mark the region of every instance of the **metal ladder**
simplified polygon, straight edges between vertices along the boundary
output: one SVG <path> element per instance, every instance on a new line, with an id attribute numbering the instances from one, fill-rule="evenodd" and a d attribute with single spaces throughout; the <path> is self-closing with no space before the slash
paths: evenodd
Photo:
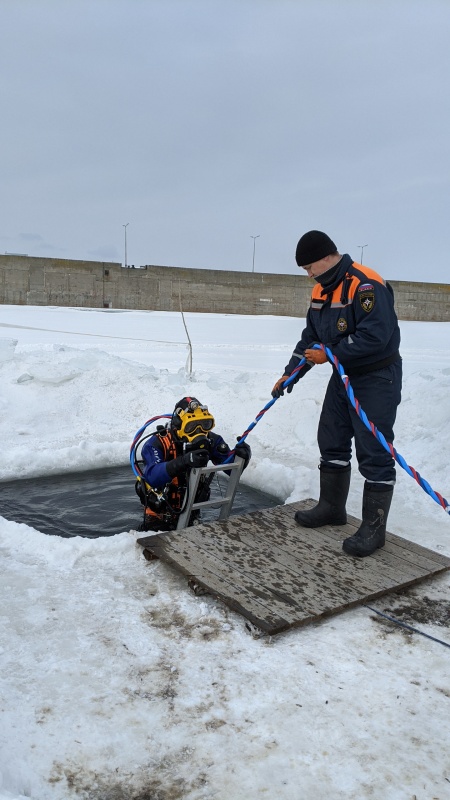
<path id="1" fill-rule="evenodd" d="M 193 510 L 209 507 L 216 508 L 220 508 L 219 521 L 224 521 L 229 517 L 237 488 L 244 464 L 244 460 L 236 456 L 234 462 L 226 464 L 215 465 L 192 469 L 190 474 L 188 490 L 188 501 L 185 509 L 178 519 L 177 530 L 187 527 L 190 516 Z M 207 475 L 221 471 L 231 473 L 228 478 L 226 492 L 223 497 L 201 502 L 194 502 L 198 487 L 201 475 Z"/>

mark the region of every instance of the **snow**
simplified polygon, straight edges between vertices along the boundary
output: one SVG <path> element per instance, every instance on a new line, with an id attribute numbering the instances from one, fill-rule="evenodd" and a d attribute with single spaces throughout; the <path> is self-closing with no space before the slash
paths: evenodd
<path id="1" fill-rule="evenodd" d="M 145 562 L 133 530 L 103 539 L 58 539 L 0 517 L 0 543 L 2 558 L 0 634 L 0 688 L 1 708 L 0 799 L 133 798 L 141 800 L 246 800 L 250 798 L 310 799 L 443 800 L 450 797 L 448 648 L 419 635 L 409 635 L 362 607 L 270 639 L 249 636 L 242 618 L 209 597 L 197 598 L 187 589 L 185 579 L 160 562 Z M 188 349 L 181 315 L 174 313 L 2 306 L 0 314 L 0 481 L 125 464 L 134 433 L 150 416 L 170 412 L 181 395 L 195 394 L 214 411 L 217 430 L 232 444 L 269 400 L 272 385 L 282 373 L 303 326 L 303 319 L 246 316 L 186 314 L 193 349 L 193 374 L 187 374 Z M 403 395 L 396 426 L 396 450 L 444 497 L 450 498 L 448 459 L 450 443 L 450 324 L 402 321 Z M 243 481 L 288 503 L 318 494 L 316 428 L 330 366 L 316 367 L 267 413 L 248 437 L 254 454 Z M 450 557 L 450 518 L 400 467 L 388 526 L 391 531 Z M 449 609 L 449 573 L 408 591 L 408 603 L 429 601 Z M 443 641 L 450 642 L 448 615 L 445 621 L 427 620 L 415 626 Z M 363 480 L 354 468 L 348 510 L 359 517 Z M 390 595 L 371 605 L 381 610 L 393 609 L 406 598 Z"/>

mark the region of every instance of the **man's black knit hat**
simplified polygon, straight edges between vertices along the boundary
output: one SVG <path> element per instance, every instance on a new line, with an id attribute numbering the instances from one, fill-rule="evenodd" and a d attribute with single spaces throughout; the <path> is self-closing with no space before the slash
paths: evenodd
<path id="1" fill-rule="evenodd" d="M 337 247 L 327 234 L 317 230 L 311 230 L 303 235 L 298 242 L 296 250 L 296 262 L 298 266 L 304 266 L 318 261 L 327 256 L 337 252 Z"/>

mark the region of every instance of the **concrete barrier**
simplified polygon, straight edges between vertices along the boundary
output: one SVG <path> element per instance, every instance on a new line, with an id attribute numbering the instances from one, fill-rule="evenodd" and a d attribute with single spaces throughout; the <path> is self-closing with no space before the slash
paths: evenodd
<path id="1" fill-rule="evenodd" d="M 126 269 L 116 262 L 82 261 L 0 254 L 0 304 L 69 306 L 100 308 L 119 308 L 141 310 L 180 311 L 235 314 L 249 314 L 302 317 L 306 315 L 313 281 L 302 275 L 274 274 L 157 266 Z M 450 285 L 437 283 L 390 281 L 395 294 L 397 312 L 401 320 L 450 321 Z"/>

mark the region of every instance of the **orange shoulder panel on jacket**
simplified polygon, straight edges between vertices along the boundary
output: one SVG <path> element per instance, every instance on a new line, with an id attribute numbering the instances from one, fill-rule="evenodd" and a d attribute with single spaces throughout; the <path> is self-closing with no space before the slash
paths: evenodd
<path id="1" fill-rule="evenodd" d="M 365 274 L 368 280 L 376 281 L 385 285 L 385 281 L 380 274 L 370 268 L 355 262 L 353 262 L 353 266 Z"/>
<path id="2" fill-rule="evenodd" d="M 367 280 L 377 282 L 385 285 L 384 279 L 375 271 L 367 267 L 356 262 L 353 262 L 352 266 L 363 272 Z M 349 288 L 349 295 L 348 293 L 349 300 L 353 300 L 356 290 L 360 286 L 362 281 L 356 276 L 352 276 L 352 280 L 351 284 Z"/>
<path id="3" fill-rule="evenodd" d="M 353 266 L 364 274 L 368 281 L 374 281 L 385 285 L 385 280 L 376 271 L 369 268 L 356 262 L 352 262 L 352 266 Z M 348 299 L 352 302 L 357 288 L 361 283 L 361 279 L 355 275 L 350 275 L 347 273 L 343 280 L 351 280 L 348 289 Z M 323 302 L 322 292 L 323 288 L 320 283 L 316 283 L 312 289 L 311 296 L 311 301 L 315 301 L 319 300 Z M 333 291 L 332 302 L 338 302 L 341 294 L 342 281 L 337 288 Z"/>

